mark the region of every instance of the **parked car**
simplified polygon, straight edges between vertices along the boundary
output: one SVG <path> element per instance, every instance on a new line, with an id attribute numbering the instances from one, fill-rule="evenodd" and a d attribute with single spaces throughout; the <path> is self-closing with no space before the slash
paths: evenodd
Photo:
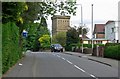
<path id="1" fill-rule="evenodd" d="M 59 44 L 52 44 L 51 47 L 51 52 L 63 52 L 63 47 Z"/>

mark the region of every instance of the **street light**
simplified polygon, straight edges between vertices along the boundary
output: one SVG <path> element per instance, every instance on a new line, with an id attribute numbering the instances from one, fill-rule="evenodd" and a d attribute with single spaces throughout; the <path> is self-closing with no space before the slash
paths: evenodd
<path id="1" fill-rule="evenodd" d="M 77 4 L 75 5 L 80 5 L 81 7 L 81 27 L 82 25 L 81 34 L 81 38 L 83 39 L 83 15 L 82 4 Z M 83 52 L 83 40 L 82 41 L 82 54 Z"/>
<path id="2" fill-rule="evenodd" d="M 92 13 L 90 14 L 92 14 L 91 18 L 92 22 L 91 20 L 92 31 L 91 29 L 92 33 L 92 51 L 93 49 L 93 4 L 91 5 L 92 9 Z"/>
<path id="3" fill-rule="evenodd" d="M 119 41 L 119 25 L 118 24 L 120 21 L 113 21 L 114 25 L 114 27 L 110 29 L 112 29 L 112 31 L 113 35 L 114 33 L 114 37 L 113 41 L 114 43 L 118 43 Z M 116 24 L 117 24 L 117 25 L 116 26 Z"/>

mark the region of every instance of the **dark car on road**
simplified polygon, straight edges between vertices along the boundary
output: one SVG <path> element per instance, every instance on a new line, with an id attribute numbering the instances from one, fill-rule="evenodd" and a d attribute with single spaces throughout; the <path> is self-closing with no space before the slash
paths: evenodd
<path id="1" fill-rule="evenodd" d="M 63 47 L 59 44 L 52 44 L 51 47 L 51 52 L 63 52 Z"/>

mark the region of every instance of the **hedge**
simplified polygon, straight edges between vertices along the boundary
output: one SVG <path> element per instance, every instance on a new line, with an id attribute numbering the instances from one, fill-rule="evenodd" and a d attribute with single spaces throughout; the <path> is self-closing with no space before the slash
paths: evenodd
<path id="1" fill-rule="evenodd" d="M 0 22 L 0 70 L 2 70 L 2 24 Z M 2 77 L 2 71 L 0 71 L 0 77 Z"/>
<path id="2" fill-rule="evenodd" d="M 108 46 L 113 46 L 120 45 L 120 43 L 107 43 L 105 44 L 106 48 Z"/>
<path id="3" fill-rule="evenodd" d="M 116 59 L 120 60 L 120 45 L 114 45 L 116 46 L 111 46 L 105 47 L 104 53 L 104 57 Z"/>
<path id="4" fill-rule="evenodd" d="M 68 51 L 72 51 L 72 47 L 76 47 L 78 45 L 76 44 L 71 44 L 67 46 L 65 46 L 65 50 Z"/>
<path id="5" fill-rule="evenodd" d="M 78 43 L 79 44 L 70 44 L 70 45 L 65 47 L 67 51 L 72 51 L 72 47 L 76 47 L 80 48 L 82 45 L 82 44 Z M 92 48 L 92 44 L 83 44 L 83 46 L 83 47 Z M 94 47 L 98 46 L 96 45 L 102 46 L 106 46 L 103 44 L 94 44 Z"/>
<path id="6" fill-rule="evenodd" d="M 19 45 L 19 30 L 17 26 L 16 27 L 15 23 L 9 22 L 10 23 L 2 24 L 2 72 L 3 74 L 12 66 L 22 57 L 22 55 Z"/>

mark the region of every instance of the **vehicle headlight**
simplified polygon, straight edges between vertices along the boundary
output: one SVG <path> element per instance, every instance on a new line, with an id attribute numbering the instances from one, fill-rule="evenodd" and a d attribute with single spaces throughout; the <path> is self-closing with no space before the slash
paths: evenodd
<path id="1" fill-rule="evenodd" d="M 57 47 L 54 48 L 57 49 Z"/>

